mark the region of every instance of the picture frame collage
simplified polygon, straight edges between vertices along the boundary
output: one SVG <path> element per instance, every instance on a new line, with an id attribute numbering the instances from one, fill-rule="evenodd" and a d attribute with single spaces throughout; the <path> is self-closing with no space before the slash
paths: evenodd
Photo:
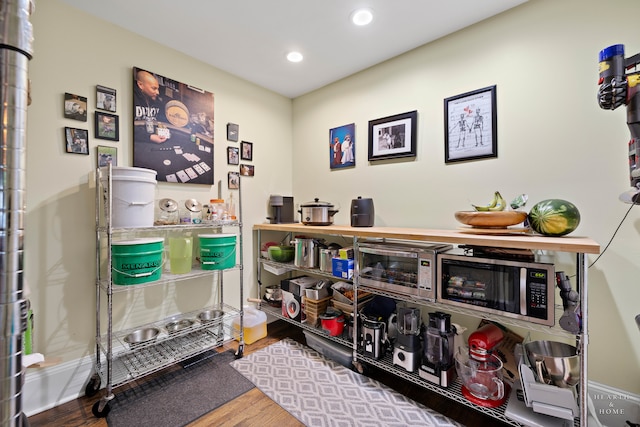
<path id="1" fill-rule="evenodd" d="M 238 166 L 238 170 L 228 171 L 228 189 L 235 190 L 239 189 L 240 183 L 240 176 L 244 176 L 251 177 L 255 176 L 255 166 L 246 162 L 253 162 L 253 143 L 239 139 L 239 125 L 234 123 L 227 123 L 227 140 L 231 142 L 240 142 L 240 146 L 235 146 L 231 145 L 227 146 L 227 164 L 231 166 Z"/>
<path id="2" fill-rule="evenodd" d="M 115 114 L 117 97 L 116 90 L 102 85 L 96 85 L 96 108 L 94 112 L 94 138 L 115 142 L 119 141 L 119 117 Z M 65 152 L 72 154 L 90 155 L 89 129 L 72 126 L 64 126 L 64 134 Z M 65 92 L 64 97 L 64 118 L 88 123 L 88 100 L 86 96 Z M 111 164 L 117 167 L 117 147 L 112 146 L 96 145 L 96 152 L 97 166 L 102 167 Z"/>

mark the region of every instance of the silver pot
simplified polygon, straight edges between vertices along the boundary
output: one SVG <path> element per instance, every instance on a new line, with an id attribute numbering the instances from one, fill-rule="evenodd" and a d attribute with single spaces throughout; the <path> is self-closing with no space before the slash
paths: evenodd
<path id="1" fill-rule="evenodd" d="M 337 209 L 333 209 L 334 205 L 327 202 L 322 202 L 316 197 L 313 202 L 308 202 L 300 205 L 300 210 L 298 211 L 301 215 L 301 222 L 306 225 L 331 225 L 333 222 L 333 217 L 338 211 Z"/>
<path id="2" fill-rule="evenodd" d="M 307 238 L 297 238 L 291 242 L 294 246 L 295 249 L 294 254 L 294 265 L 298 267 L 311 268 L 317 268 L 317 253 L 315 249 L 317 242 L 315 239 Z"/>

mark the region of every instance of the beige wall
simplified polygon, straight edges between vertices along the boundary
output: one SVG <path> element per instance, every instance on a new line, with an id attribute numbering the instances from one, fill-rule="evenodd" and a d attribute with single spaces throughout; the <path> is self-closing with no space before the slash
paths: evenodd
<path id="1" fill-rule="evenodd" d="M 640 5 L 636 0 L 617 0 L 606 4 L 593 0 L 530 0 L 526 4 L 312 93 L 294 100 L 294 196 L 301 202 L 318 197 L 341 206 L 334 223 L 348 225 L 350 200 L 358 196 L 374 198 L 377 225 L 456 229 L 455 211 L 470 209 L 470 203 L 485 203 L 497 189 L 510 199 L 523 192 L 529 194 L 530 205 L 547 198 L 563 198 L 576 203 L 582 214 L 582 224 L 574 234 L 589 236 L 605 247 L 629 206 L 618 201 L 618 195 L 628 188 L 626 149 L 629 136 L 624 108 L 612 112 L 601 110 L 596 101 L 599 50 L 615 43 L 625 43 L 628 57 L 640 51 L 637 28 Z M 633 208 L 605 255 L 589 271 L 589 379 L 636 393 L 640 392 L 640 334 L 633 319 L 640 311 L 640 210 Z M 449 165 L 444 162 L 443 98 L 496 84 L 497 88 L 498 136 L 498 158 Z M 369 120 L 418 109 L 417 157 L 412 160 L 367 162 Z M 328 149 L 328 129 L 350 123 L 356 123 L 356 168 L 330 171 Z M 574 275 L 573 256 L 559 256 L 557 268 Z"/>
<path id="2" fill-rule="evenodd" d="M 638 3 L 634 0 L 617 0 L 604 5 L 594 0 L 530 0 L 527 4 L 314 92 L 291 101 L 84 14 L 54 0 L 39 2 L 34 16 L 35 54 L 30 66 L 34 102 L 29 109 L 26 236 L 26 275 L 36 316 L 36 350 L 67 362 L 93 354 L 95 308 L 94 193 L 92 182 L 96 145 L 113 145 L 119 148 L 119 165 L 131 165 L 131 66 L 139 66 L 215 93 L 215 180 L 227 181 L 225 123 L 239 123 L 241 139 L 254 142 L 255 179 L 243 179 L 245 241 L 245 291 L 255 293 L 251 224 L 264 221 L 269 193 L 293 194 L 297 204 L 318 197 L 341 206 L 334 223 L 347 225 L 350 200 L 359 195 L 375 199 L 376 225 L 457 228 L 452 212 L 486 201 L 498 189 L 509 199 L 525 191 L 533 202 L 548 198 L 566 198 L 581 209 L 583 220 L 575 235 L 589 235 L 604 247 L 629 207 L 618 201 L 618 194 L 627 189 L 626 146 L 628 139 L 624 109 L 602 112 L 596 103 L 598 51 L 611 44 L 626 43 L 628 56 L 640 51 L 637 35 Z M 640 390 L 640 335 L 632 319 L 640 310 L 640 287 L 636 286 L 640 270 L 640 217 L 634 208 L 604 256 L 589 271 L 590 379 L 639 394 Z M 455 164 L 444 164 L 443 98 L 497 84 L 498 138 L 499 156 L 495 159 Z M 90 138 L 91 156 L 65 154 L 62 127 L 80 124 L 63 118 L 62 101 L 64 91 L 88 96 L 92 121 L 96 83 L 117 89 L 122 138 L 117 144 Z M 414 160 L 367 162 L 367 126 L 368 120 L 418 109 L 418 153 Z M 137 293 L 115 307 L 120 322 L 135 322 L 142 313 L 153 315 L 188 309 L 214 297 L 208 282 Z M 356 123 L 356 168 L 333 171 L 329 170 L 328 129 L 350 123 Z M 199 186 L 161 185 L 162 196 L 209 198 L 215 189 Z M 572 256 L 559 256 L 557 265 L 573 275 Z M 93 136 L 91 120 L 85 125 Z"/>
<path id="3" fill-rule="evenodd" d="M 267 214 L 268 194 L 291 192 L 292 101 L 266 90 L 80 12 L 56 0 L 38 2 L 32 21 L 34 28 L 34 58 L 30 64 L 33 102 L 28 111 L 27 194 L 25 269 L 35 315 L 35 350 L 64 363 L 93 354 L 95 330 L 95 200 L 93 174 L 96 164 L 96 145 L 117 146 L 120 166 L 132 166 L 132 66 L 138 66 L 214 93 L 215 123 L 214 180 L 222 180 L 223 197 L 228 198 L 227 172 L 234 169 L 226 164 L 226 146 L 239 144 L 226 141 L 226 123 L 232 122 L 240 125 L 240 139 L 254 142 L 255 178 L 242 178 L 244 222 L 248 225 L 245 235 L 246 291 L 254 288 L 251 224 L 263 221 Z M 135 323 L 143 316 L 167 316 L 182 311 L 198 309 L 215 298 L 210 281 L 203 280 L 115 296 L 114 317 L 117 327 Z M 93 139 L 93 117 L 96 84 L 117 89 L 117 113 L 120 118 L 120 142 Z M 178 200 L 194 197 L 204 202 L 217 196 L 217 187 L 158 183 L 158 197 L 172 197 Z M 90 129 L 90 156 L 66 154 L 63 139 L 64 126 Z M 89 121 L 84 123 L 63 118 L 63 96 L 65 92 L 87 96 L 89 105 Z M 234 280 L 226 280 L 225 296 L 239 306 L 237 272 Z"/>

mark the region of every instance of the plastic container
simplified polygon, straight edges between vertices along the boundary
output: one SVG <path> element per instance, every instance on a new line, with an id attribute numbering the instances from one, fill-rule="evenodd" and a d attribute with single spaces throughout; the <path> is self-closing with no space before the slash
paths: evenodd
<path id="1" fill-rule="evenodd" d="M 169 250 L 170 272 L 173 274 L 184 274 L 190 272 L 192 268 L 192 256 L 193 242 L 192 238 L 188 236 L 182 237 L 169 237 Z"/>
<path id="2" fill-rule="evenodd" d="M 116 228 L 137 227 L 150 227 L 154 225 L 154 204 L 157 181 L 156 180 L 156 171 L 148 169 L 131 167 L 112 167 L 112 227 Z M 106 186 L 107 176 L 105 172 L 102 179 L 104 187 Z"/>
<path id="3" fill-rule="evenodd" d="M 244 336 L 244 344 L 251 344 L 267 336 L 266 313 L 255 308 L 254 307 L 244 306 L 243 328 Z M 240 323 L 240 318 L 235 318 L 232 323 L 233 330 L 233 334 L 239 341 Z"/>
<path id="4" fill-rule="evenodd" d="M 236 260 L 236 234 L 203 234 L 199 236 L 199 250 L 202 268 L 204 270 L 220 270 L 234 267 Z"/>
<path id="5" fill-rule="evenodd" d="M 164 238 L 142 238 L 125 241 L 112 242 L 112 280 L 114 285 L 132 285 L 150 282 L 160 279 L 162 271 L 164 246 L 163 246 Z"/>

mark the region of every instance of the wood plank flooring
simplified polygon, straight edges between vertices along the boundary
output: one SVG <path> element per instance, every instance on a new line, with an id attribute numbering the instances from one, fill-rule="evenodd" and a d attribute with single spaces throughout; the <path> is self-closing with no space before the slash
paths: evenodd
<path id="1" fill-rule="evenodd" d="M 304 425 L 256 388 L 255 388 L 189 424 L 188 427 L 229 426 L 240 427 L 261 426 L 297 427 Z M 466 406 L 451 401 L 402 379 L 379 370 L 371 370 L 368 375 L 402 393 L 408 397 L 429 407 L 469 427 L 500 427 L 504 424 Z M 82 397 L 28 418 L 31 427 L 41 427 L 62 426 L 66 427 L 87 426 L 107 427 L 106 419 L 94 417 L 91 407 L 102 395 L 103 391 L 92 397 Z M 300 329 L 281 320 L 268 324 L 268 337 L 245 347 L 245 356 L 287 337 L 305 344 L 305 338 Z M 128 387 L 134 387 L 140 383 L 131 383 L 114 390 L 116 394 Z M 233 342 L 224 346 L 221 350 L 237 349 L 237 343 Z"/>

